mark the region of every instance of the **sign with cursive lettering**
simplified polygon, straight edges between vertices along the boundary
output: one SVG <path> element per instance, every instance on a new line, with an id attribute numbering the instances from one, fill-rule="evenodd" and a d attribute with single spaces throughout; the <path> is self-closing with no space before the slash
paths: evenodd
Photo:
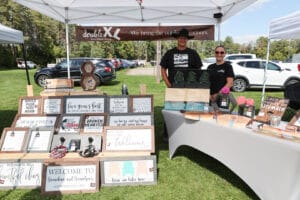
<path id="1" fill-rule="evenodd" d="M 153 112 L 153 95 L 131 95 L 130 98 L 130 102 L 131 112 L 136 113 L 149 113 Z"/>
<path id="2" fill-rule="evenodd" d="M 106 120 L 107 116 L 105 112 L 104 114 L 87 114 L 83 116 L 83 121 L 81 129 L 81 133 L 99 133 L 99 134 L 103 132 L 103 128 L 106 124 Z"/>
<path id="3" fill-rule="evenodd" d="M 61 114 L 63 109 L 63 97 L 53 96 L 49 97 L 43 97 L 42 104 L 42 114 Z"/>
<path id="4" fill-rule="evenodd" d="M 129 111 L 129 98 L 126 96 L 110 96 L 108 99 L 108 113 L 128 113 Z"/>
<path id="5" fill-rule="evenodd" d="M 156 160 L 156 156 L 137 156 L 135 157 L 106 157 L 101 158 L 100 164 L 101 170 L 100 168 L 101 174 L 101 186 L 108 186 L 131 185 L 149 185 L 157 183 L 157 173 Z"/>
<path id="6" fill-rule="evenodd" d="M 134 126 L 128 127 L 130 126 L 126 127 L 105 127 L 104 130 L 104 140 L 103 151 L 134 151 L 151 152 L 155 152 L 154 143 L 154 127 L 152 126 Z"/>
<path id="7" fill-rule="evenodd" d="M 41 127 L 52 128 L 56 128 L 57 116 L 51 115 L 42 115 L 30 116 L 16 115 L 14 121 L 12 125 L 12 127 L 21 127 L 36 128 Z"/>
<path id="8" fill-rule="evenodd" d="M 64 160 L 65 161 L 47 162 L 44 163 L 43 168 L 42 191 L 43 194 L 49 194 L 72 193 L 80 193 L 97 192 L 99 189 L 99 159 L 88 159 L 88 158 L 83 161 L 78 159 L 78 161 L 72 159 L 72 161 Z"/>
<path id="9" fill-rule="evenodd" d="M 39 97 L 29 97 L 25 96 L 27 97 L 20 97 L 19 100 L 19 110 L 18 114 L 27 115 L 31 115 L 40 114 L 41 106 L 41 98 Z"/>
<path id="10" fill-rule="evenodd" d="M 65 97 L 65 105 L 64 103 L 65 108 L 64 110 L 66 114 L 76 114 L 95 113 L 103 113 L 105 112 L 106 104 L 106 98 L 107 97 L 98 95 L 92 96 L 88 96 L 84 95 L 86 96 L 73 96 Z"/>
<path id="11" fill-rule="evenodd" d="M 0 142 L 1 152 L 21 152 L 25 151 L 26 146 L 28 138 L 29 130 L 28 128 L 4 128 L 1 138 Z"/>
<path id="12" fill-rule="evenodd" d="M 44 161 L 30 160 L 15 161 L 13 160 L 1 160 L 0 163 L 0 188 L 10 189 L 21 188 L 36 188 L 41 187 L 42 177 L 42 162 Z"/>
<path id="13" fill-rule="evenodd" d="M 112 114 L 108 116 L 108 126 L 149 126 L 154 125 L 153 118 L 153 114 L 151 113 L 129 113 L 127 114 Z"/>

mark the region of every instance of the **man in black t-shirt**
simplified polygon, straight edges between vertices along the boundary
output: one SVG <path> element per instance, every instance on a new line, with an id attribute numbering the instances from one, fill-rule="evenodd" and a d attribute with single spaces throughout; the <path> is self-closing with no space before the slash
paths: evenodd
<path id="1" fill-rule="evenodd" d="M 169 71 L 175 68 L 192 68 L 199 69 L 203 66 L 201 59 L 196 51 L 187 47 L 187 43 L 188 39 L 190 39 L 194 37 L 195 36 L 190 36 L 188 30 L 186 29 L 181 29 L 179 33 L 174 35 L 173 36 L 178 39 L 177 46 L 175 48 L 168 50 L 162 58 L 160 64 L 162 68 L 161 67 L 161 72 L 162 78 L 164 81 L 167 87 L 172 87 L 172 80 L 175 78 L 179 79 L 181 77 L 172 77 L 172 73 Z M 168 76 L 167 73 L 167 69 L 168 71 Z"/>

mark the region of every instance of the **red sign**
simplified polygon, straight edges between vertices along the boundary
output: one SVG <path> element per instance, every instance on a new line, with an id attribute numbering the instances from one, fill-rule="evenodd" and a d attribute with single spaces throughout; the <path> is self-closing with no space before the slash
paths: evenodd
<path id="1" fill-rule="evenodd" d="M 85 27 L 77 26 L 76 29 L 76 41 L 111 41 L 113 40 L 118 41 L 123 41 L 146 40 L 170 40 L 175 39 L 173 36 L 174 33 L 178 33 L 182 28 L 186 28 L 191 36 L 194 36 L 194 40 L 214 40 L 214 25 L 200 25 L 198 26 L 156 26 L 148 27 L 150 26 L 142 27 L 124 27 L 102 26 Z"/>

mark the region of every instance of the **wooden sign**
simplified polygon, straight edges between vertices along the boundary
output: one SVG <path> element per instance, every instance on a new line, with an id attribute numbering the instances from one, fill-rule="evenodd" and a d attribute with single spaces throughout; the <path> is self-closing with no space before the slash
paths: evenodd
<path id="1" fill-rule="evenodd" d="M 106 124 L 107 115 L 105 114 L 87 114 L 83 116 L 81 131 L 81 133 L 85 134 L 86 133 L 103 133 L 103 129 Z"/>
<path id="2" fill-rule="evenodd" d="M 80 135 L 78 134 L 68 133 L 66 134 L 61 134 L 55 135 L 53 136 L 53 140 L 51 146 L 51 150 L 52 150 L 57 146 L 61 145 L 61 142 L 60 138 L 64 138 L 65 140 L 63 144 L 62 145 L 66 147 L 67 148 L 69 152 L 74 152 L 83 151 L 88 148 L 88 145 L 93 145 L 95 149 L 97 152 L 101 151 L 101 148 L 102 138 L 100 134 L 84 134 Z"/>
<path id="3" fill-rule="evenodd" d="M 65 105 L 64 103 L 65 108 L 64 110 L 66 114 L 76 114 L 95 113 L 103 113 L 105 112 L 106 104 L 106 97 L 104 96 L 88 96 L 84 95 L 86 96 L 73 96 L 65 97 Z"/>
<path id="4" fill-rule="evenodd" d="M 255 118 L 255 120 L 269 123 L 270 121 L 271 116 L 277 116 L 281 118 L 283 115 L 288 105 L 289 101 L 288 99 L 284 99 L 275 97 L 267 97 L 266 100 L 264 100 L 263 104 L 258 114 Z"/>
<path id="5" fill-rule="evenodd" d="M 109 115 L 108 118 L 108 126 L 149 126 L 154 125 L 153 119 L 153 115 L 150 113 L 146 114 L 140 113 L 133 114 L 135 113 L 130 113 L 126 114 L 117 114 Z"/>
<path id="6" fill-rule="evenodd" d="M 210 96 L 209 89 L 202 89 L 184 88 L 166 88 L 165 95 L 165 101 L 172 102 L 207 102 L 208 104 Z"/>
<path id="7" fill-rule="evenodd" d="M 153 112 L 153 95 L 142 95 L 138 96 L 130 96 L 130 102 L 131 112 L 136 113 L 149 113 Z"/>
<path id="8" fill-rule="evenodd" d="M 293 126 L 297 127 L 298 131 L 300 128 L 300 110 L 298 110 L 295 115 L 288 124 Z"/>
<path id="9" fill-rule="evenodd" d="M 72 79 L 46 79 L 46 82 L 45 89 L 63 89 L 72 88 L 74 87 L 74 83 Z"/>
<path id="10" fill-rule="evenodd" d="M 19 110 L 18 114 L 27 115 L 35 115 L 40 114 L 41 106 L 41 98 L 39 97 L 20 97 L 19 102 Z"/>
<path id="11" fill-rule="evenodd" d="M 64 114 L 63 116 L 62 114 L 59 120 L 58 131 L 59 135 L 61 133 L 78 133 L 80 132 L 81 122 L 81 115 L 75 114 Z"/>
<path id="12" fill-rule="evenodd" d="M 108 99 L 108 113 L 128 113 L 129 111 L 129 100 L 128 96 L 110 96 Z"/>
<path id="13" fill-rule="evenodd" d="M 130 185 L 142 185 L 157 184 L 157 173 L 156 160 L 156 156 L 139 156 L 137 157 L 120 157 L 102 158 L 100 162 L 101 170 L 101 186 L 109 186 Z"/>
<path id="14" fill-rule="evenodd" d="M 53 129 L 47 129 L 40 128 L 32 130 L 31 129 L 29 136 L 30 134 L 30 138 L 28 142 L 27 148 L 27 152 L 49 152 L 53 135 Z"/>
<path id="15" fill-rule="evenodd" d="M 104 130 L 104 142 L 103 151 L 139 151 L 150 152 L 154 153 L 155 152 L 154 143 L 154 127 L 152 126 L 137 126 L 133 127 L 105 127 Z"/>
<path id="16" fill-rule="evenodd" d="M 42 191 L 43 194 L 50 194 L 73 193 L 80 193 L 97 192 L 99 189 L 99 161 L 96 159 L 85 159 L 84 162 L 81 160 L 75 161 L 77 160 L 67 161 L 67 160 L 59 162 L 60 161 L 52 162 L 48 163 L 48 162 L 44 163 L 43 168 Z"/>
<path id="17" fill-rule="evenodd" d="M 3 188 L 7 189 L 26 188 L 36 188 L 41 187 L 42 177 L 42 165 L 43 161 L 41 160 L 24 160 L 22 159 L 21 161 L 17 160 L 0 160 L 0 189 Z"/>
<path id="18" fill-rule="evenodd" d="M 42 114 L 48 114 L 46 115 L 57 114 L 62 114 L 63 106 L 63 97 L 43 97 L 42 102 Z"/>
<path id="19" fill-rule="evenodd" d="M 1 138 L 0 144 L 1 150 L 1 152 L 23 152 L 25 149 L 27 142 L 29 129 L 27 128 L 4 128 Z"/>
<path id="20" fill-rule="evenodd" d="M 57 116 L 51 115 L 46 116 L 46 115 L 28 116 L 16 115 L 12 127 L 21 127 L 36 128 L 40 127 L 51 128 L 55 128 L 56 126 Z"/>
<path id="21" fill-rule="evenodd" d="M 179 102 L 165 101 L 164 105 L 164 109 L 167 110 L 185 110 L 186 103 L 184 102 Z"/>

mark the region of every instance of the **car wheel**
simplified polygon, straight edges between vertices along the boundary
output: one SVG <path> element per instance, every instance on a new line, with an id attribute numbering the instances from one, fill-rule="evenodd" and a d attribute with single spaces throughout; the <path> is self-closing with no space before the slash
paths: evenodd
<path id="1" fill-rule="evenodd" d="M 291 79 L 289 80 L 285 83 L 285 87 L 289 85 L 290 85 L 300 82 L 300 80 L 298 79 Z"/>
<path id="2" fill-rule="evenodd" d="M 46 75 L 40 75 L 39 77 L 38 75 L 37 82 L 39 86 L 44 87 L 46 86 L 46 79 L 48 79 L 48 76 Z"/>
<path id="3" fill-rule="evenodd" d="M 237 92 L 241 92 L 245 91 L 247 87 L 247 83 L 245 79 L 241 78 L 236 78 L 233 83 L 233 88 L 232 86 L 233 91 Z"/>

